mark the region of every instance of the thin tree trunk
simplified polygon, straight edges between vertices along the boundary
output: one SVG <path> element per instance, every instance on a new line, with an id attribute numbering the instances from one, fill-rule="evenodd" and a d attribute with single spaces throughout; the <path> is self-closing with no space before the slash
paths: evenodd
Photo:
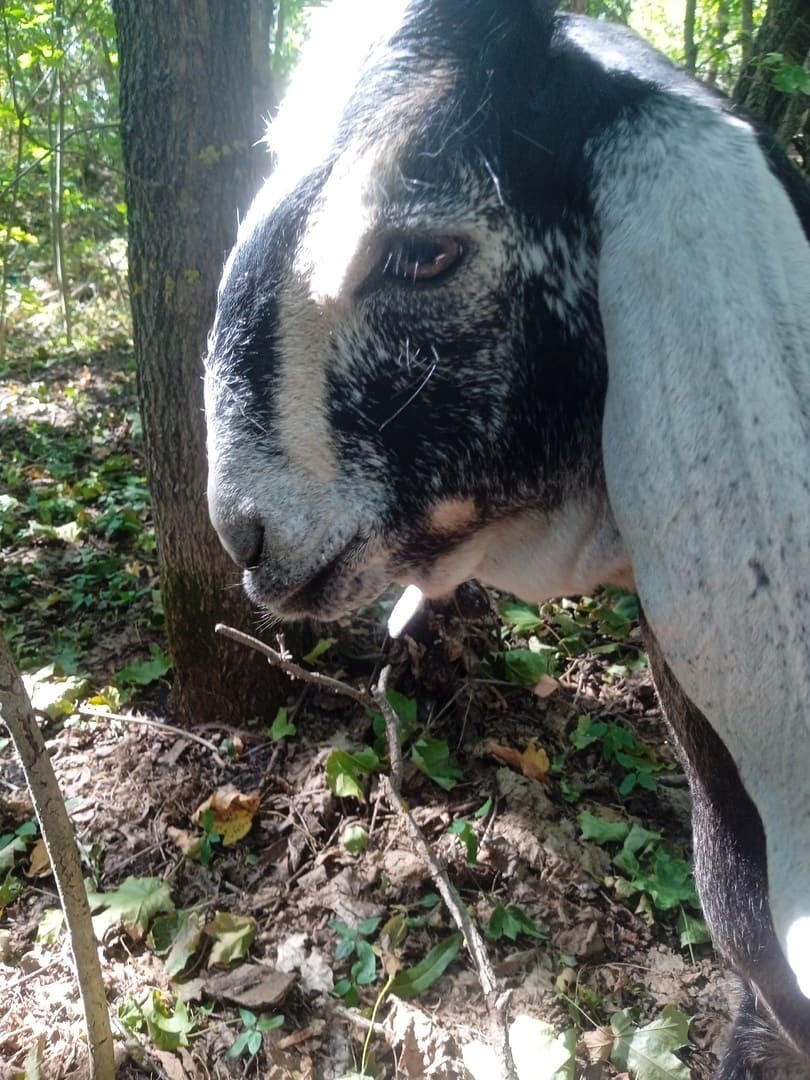
<path id="1" fill-rule="evenodd" d="M 105 990 L 75 836 L 44 740 L 32 711 L 21 677 L 5 640 L 0 636 L 0 716 L 7 727 L 22 765 L 56 882 L 68 930 L 87 1027 L 90 1059 L 87 1074 L 92 1080 L 115 1080 L 114 1049 Z"/>
<path id="2" fill-rule="evenodd" d="M 249 661 L 236 645 L 213 635 L 219 620 L 252 629 L 258 621 L 242 595 L 238 573 L 225 555 L 207 518 L 201 360 L 214 310 L 216 289 L 226 252 L 234 240 L 238 214 L 249 202 L 252 185 L 251 148 L 254 132 L 249 0 L 114 0 L 120 55 L 122 133 L 130 227 L 130 275 L 135 343 L 149 478 L 157 529 L 160 577 L 174 672 L 173 708 L 184 722 L 244 722 L 247 716 L 271 716 L 287 691 L 287 684 L 260 659 Z"/>
<path id="3" fill-rule="evenodd" d="M 50 141 L 52 150 L 49 174 L 50 184 L 50 224 L 53 262 L 65 336 L 68 347 L 72 346 L 72 322 L 67 279 L 64 266 L 63 207 L 63 195 L 64 191 L 63 176 L 65 129 L 65 96 L 62 60 L 54 67 L 51 102 Z M 64 17 L 62 0 L 57 0 L 54 9 L 54 43 L 57 50 L 61 51 L 64 39 Z"/>
<path id="4" fill-rule="evenodd" d="M 744 69 L 749 62 L 753 54 L 754 24 L 753 23 L 753 0 L 741 0 L 741 69 Z"/>
<path id="5" fill-rule="evenodd" d="M 697 61 L 697 47 L 694 36 L 695 32 L 696 0 L 686 0 L 685 14 L 684 19 L 684 63 L 687 69 L 692 72 L 696 71 Z"/>
<path id="6" fill-rule="evenodd" d="M 712 57 L 706 77 L 706 81 L 711 85 L 716 85 L 719 71 L 722 49 L 729 30 L 729 17 L 728 6 L 725 0 L 717 0 L 717 5 L 713 22 L 713 38 Z"/>

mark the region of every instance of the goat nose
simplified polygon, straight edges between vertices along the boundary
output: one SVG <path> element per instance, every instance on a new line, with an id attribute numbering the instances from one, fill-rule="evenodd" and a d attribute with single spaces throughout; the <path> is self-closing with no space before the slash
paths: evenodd
<path id="1" fill-rule="evenodd" d="M 265 530 L 261 523 L 255 520 L 243 519 L 236 522 L 221 523 L 217 521 L 216 528 L 220 541 L 231 558 L 241 570 L 247 570 L 255 568 L 260 562 L 264 546 Z"/>

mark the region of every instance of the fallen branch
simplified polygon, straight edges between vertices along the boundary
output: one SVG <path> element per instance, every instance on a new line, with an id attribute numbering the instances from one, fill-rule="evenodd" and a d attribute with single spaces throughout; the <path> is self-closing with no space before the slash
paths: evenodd
<path id="1" fill-rule="evenodd" d="M 215 631 L 263 654 L 271 664 L 286 672 L 292 678 L 301 680 L 328 691 L 349 697 L 364 707 L 374 707 L 374 700 L 369 694 L 359 691 L 347 684 L 316 672 L 311 672 L 290 660 L 289 658 L 255 637 L 219 622 L 215 627 Z"/>
<path id="2" fill-rule="evenodd" d="M 115 1074 L 114 1051 L 105 991 L 75 837 L 41 732 L 38 726 L 21 678 L 5 641 L 0 636 L 0 714 L 8 729 L 22 764 L 62 904 L 72 949 L 88 1033 L 91 1077 L 95 1080 L 113 1080 Z"/>
<path id="3" fill-rule="evenodd" d="M 457 890 L 450 880 L 446 869 L 432 850 L 401 796 L 402 758 L 398 719 L 386 695 L 390 666 L 385 667 L 370 694 L 359 691 L 339 680 L 308 671 L 254 637 L 222 624 L 217 624 L 216 631 L 260 652 L 273 664 L 291 676 L 348 697 L 365 707 L 378 708 L 385 721 L 391 767 L 391 777 L 381 777 L 381 786 L 387 801 L 393 810 L 403 818 L 415 849 L 427 868 L 434 883 L 454 921 L 463 935 L 475 967 L 490 1017 L 492 1047 L 498 1059 L 498 1071 L 491 1080 L 517 1080 L 508 1037 L 507 996 L 499 993 L 496 979 L 489 960 L 485 944 L 474 921 L 470 916 Z"/>
<path id="4" fill-rule="evenodd" d="M 173 735 L 181 739 L 194 742 L 208 750 L 218 766 L 225 767 L 225 762 L 219 753 L 218 748 L 210 741 L 190 731 L 176 727 L 162 721 L 136 715 L 111 712 L 102 708 L 83 706 L 79 706 L 74 710 L 80 715 L 105 720 L 115 720 L 127 723 L 132 723 L 153 728 L 163 733 Z"/>

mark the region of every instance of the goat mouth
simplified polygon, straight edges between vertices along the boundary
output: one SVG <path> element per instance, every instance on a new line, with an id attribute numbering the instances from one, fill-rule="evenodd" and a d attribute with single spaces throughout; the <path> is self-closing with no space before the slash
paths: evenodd
<path id="1" fill-rule="evenodd" d="M 244 582 L 249 598 L 283 618 L 302 618 L 307 616 L 325 620 L 336 618 L 362 603 L 372 599 L 385 588 L 385 584 L 372 586 L 370 579 L 378 580 L 379 573 L 368 572 L 367 557 L 370 542 L 368 537 L 357 534 L 323 566 L 288 591 L 282 591 L 269 588 L 262 582 L 262 566 L 245 572 Z"/>

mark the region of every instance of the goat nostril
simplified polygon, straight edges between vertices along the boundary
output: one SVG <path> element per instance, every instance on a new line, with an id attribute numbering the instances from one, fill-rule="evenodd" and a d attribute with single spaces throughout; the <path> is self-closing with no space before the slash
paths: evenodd
<path id="1" fill-rule="evenodd" d="M 263 526 L 257 523 L 245 529 L 244 543 L 240 551 L 240 562 L 244 570 L 254 570 L 260 563 L 263 552 L 265 533 Z"/>
<path id="2" fill-rule="evenodd" d="M 263 552 L 265 532 L 261 525 L 255 527 L 253 547 L 249 553 L 245 555 L 242 561 L 244 570 L 251 570 L 256 568 L 261 561 Z"/>
<path id="3" fill-rule="evenodd" d="M 233 561 L 243 570 L 255 569 L 261 561 L 264 545 L 265 531 L 262 525 L 257 522 L 250 521 L 232 525 L 225 530 L 220 531 L 220 539 Z"/>

